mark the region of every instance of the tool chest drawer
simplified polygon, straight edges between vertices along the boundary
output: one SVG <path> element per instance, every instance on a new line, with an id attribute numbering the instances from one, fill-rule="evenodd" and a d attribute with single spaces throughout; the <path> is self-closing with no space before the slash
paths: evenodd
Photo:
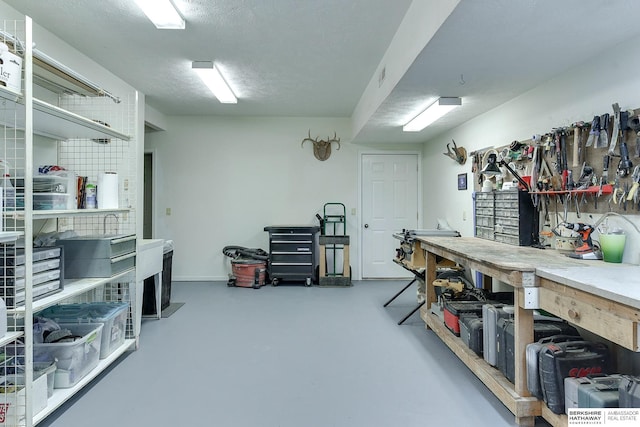
<path id="1" fill-rule="evenodd" d="M 314 235 L 311 233 L 298 233 L 292 232 L 294 233 L 272 233 L 271 238 L 276 242 L 280 242 L 284 243 L 289 242 L 303 242 L 305 241 L 310 243 Z"/>
<path id="2" fill-rule="evenodd" d="M 530 246 L 537 243 L 538 217 L 537 209 L 533 205 L 530 195 L 526 192 L 520 191 L 494 191 L 488 192 L 476 193 L 474 217 L 475 221 L 475 236 L 508 244 L 522 246 Z"/>
<path id="3" fill-rule="evenodd" d="M 317 236 L 320 230 L 319 226 L 268 226 L 263 229 L 269 233 L 269 253 L 268 274 L 273 285 L 277 284 L 282 280 L 300 281 L 309 286 L 316 281 L 316 272 L 318 264 L 318 241 Z"/>
<path id="4" fill-rule="evenodd" d="M 279 263 L 288 264 L 288 263 L 295 264 L 303 263 L 306 264 L 312 264 L 312 253 L 280 252 L 272 252 L 270 257 L 273 264 Z"/>
<path id="5" fill-rule="evenodd" d="M 281 252 L 292 253 L 301 252 L 305 252 L 309 253 L 313 251 L 313 243 L 312 239 L 307 241 L 296 241 L 284 242 L 278 241 L 270 243 L 271 252 L 276 253 Z"/>

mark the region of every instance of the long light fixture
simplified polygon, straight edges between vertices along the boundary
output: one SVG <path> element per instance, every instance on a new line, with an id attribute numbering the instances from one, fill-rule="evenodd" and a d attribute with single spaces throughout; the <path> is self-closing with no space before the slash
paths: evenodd
<path id="1" fill-rule="evenodd" d="M 158 29 L 185 29 L 185 21 L 174 6 L 171 0 L 134 0 L 138 5 Z"/>
<path id="2" fill-rule="evenodd" d="M 193 69 L 221 103 L 237 103 L 237 99 L 229 86 L 215 64 L 211 61 L 192 61 L 192 69 Z"/>
<path id="3" fill-rule="evenodd" d="M 408 132 L 416 132 L 420 131 L 434 122 L 456 107 L 462 105 L 462 100 L 458 97 L 442 97 L 413 119 L 403 126 L 403 131 Z"/>

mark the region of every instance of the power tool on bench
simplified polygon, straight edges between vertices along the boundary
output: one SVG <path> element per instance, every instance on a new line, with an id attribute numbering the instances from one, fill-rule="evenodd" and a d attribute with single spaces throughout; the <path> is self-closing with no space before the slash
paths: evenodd
<path id="1" fill-rule="evenodd" d="M 570 257 L 580 259 L 602 259 L 602 255 L 600 250 L 594 246 L 591 236 L 594 230 L 594 227 L 588 224 L 582 223 L 563 223 L 562 225 L 569 230 L 577 232 L 581 237 L 582 245 L 576 248 L 574 253 L 566 255 Z"/>

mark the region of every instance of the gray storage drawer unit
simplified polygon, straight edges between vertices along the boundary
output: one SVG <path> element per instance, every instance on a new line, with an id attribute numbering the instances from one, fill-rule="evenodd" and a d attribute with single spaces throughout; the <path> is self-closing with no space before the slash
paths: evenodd
<path id="1" fill-rule="evenodd" d="M 486 239 L 518 246 L 530 246 L 538 243 L 538 228 L 539 224 L 538 211 L 533 204 L 529 192 L 501 190 L 502 191 L 482 192 L 475 193 L 475 207 L 474 211 L 475 227 L 475 236 Z"/>
<path id="2" fill-rule="evenodd" d="M 63 286 L 63 251 L 61 247 L 39 247 L 33 248 L 32 279 L 32 289 L 34 301 L 62 290 Z M 24 305 L 25 300 L 26 270 L 24 249 L 11 246 L 1 246 L 0 251 L 0 295 L 8 307 L 12 308 Z"/>
<path id="3" fill-rule="evenodd" d="M 83 236 L 58 240 L 57 244 L 64 247 L 65 252 L 65 278 L 87 278 L 110 277 L 129 269 L 135 267 L 136 236 L 132 235 L 99 235 Z"/>
<path id="4" fill-rule="evenodd" d="M 318 264 L 318 234 L 320 230 L 320 226 L 298 225 L 285 225 L 281 226 L 268 226 L 263 229 L 269 233 L 269 253 L 268 274 L 273 285 L 277 285 L 281 281 L 300 281 L 309 286 L 316 281 L 316 271 Z"/>

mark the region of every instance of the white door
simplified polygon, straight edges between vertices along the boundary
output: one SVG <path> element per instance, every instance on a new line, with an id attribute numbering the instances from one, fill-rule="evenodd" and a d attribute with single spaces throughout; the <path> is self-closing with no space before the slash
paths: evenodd
<path id="1" fill-rule="evenodd" d="M 403 229 L 416 229 L 418 224 L 418 154 L 364 154 L 361 161 L 362 185 L 362 278 L 393 278 L 410 276 L 407 271 L 393 262 L 399 241 L 393 238 L 392 234 Z"/>

